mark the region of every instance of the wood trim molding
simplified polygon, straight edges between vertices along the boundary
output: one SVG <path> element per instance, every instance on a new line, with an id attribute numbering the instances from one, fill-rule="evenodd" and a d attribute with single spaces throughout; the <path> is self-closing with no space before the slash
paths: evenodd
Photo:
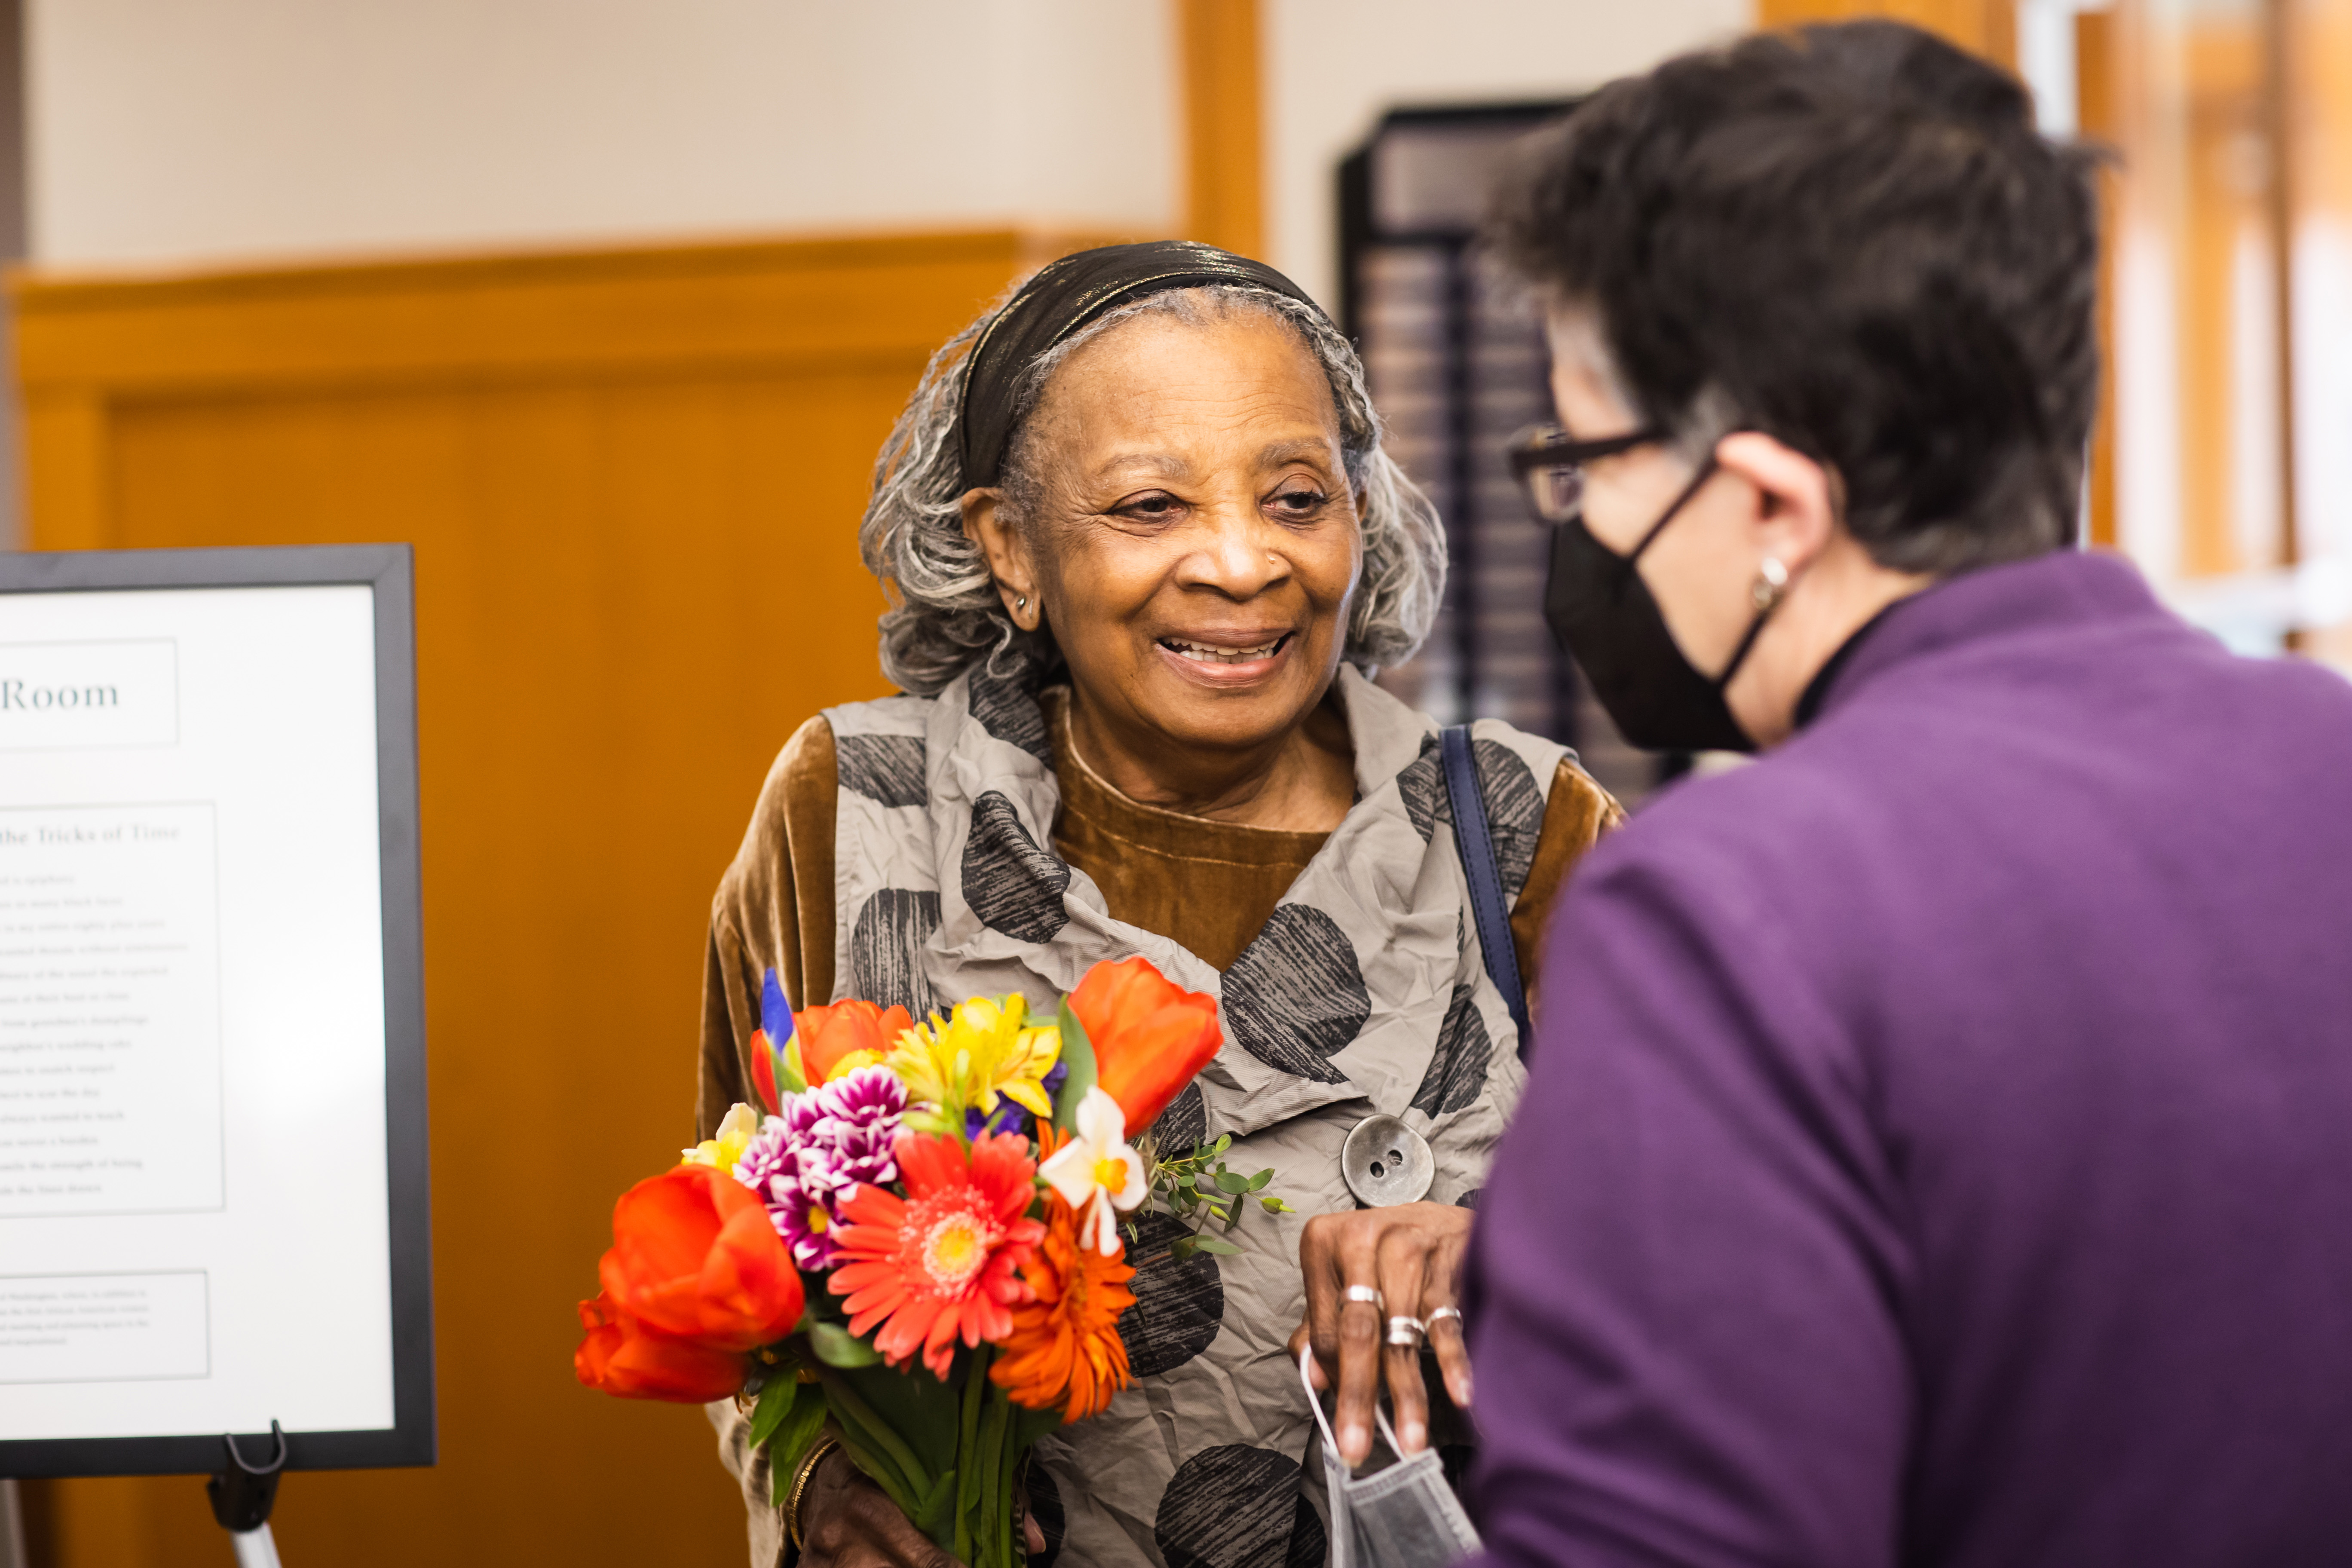
<path id="1" fill-rule="evenodd" d="M 1176 0 L 1186 158 L 1185 235 L 1246 256 L 1258 257 L 1264 241 L 1261 30 L 1258 0 Z"/>
<path id="2" fill-rule="evenodd" d="M 221 391 L 640 375 L 683 366 L 758 369 L 926 358 L 1016 275 L 1059 254 L 1115 237 L 998 230 L 268 268 L 154 277 L 89 277 L 18 271 L 7 282 L 16 312 L 16 368 L 36 438 L 35 512 L 48 528 L 99 499 L 67 500 L 89 486 L 49 471 L 58 454 L 88 443 L 101 449 L 105 404 L 125 398 L 183 396 Z M 89 426 L 89 442 L 52 434 Z"/>

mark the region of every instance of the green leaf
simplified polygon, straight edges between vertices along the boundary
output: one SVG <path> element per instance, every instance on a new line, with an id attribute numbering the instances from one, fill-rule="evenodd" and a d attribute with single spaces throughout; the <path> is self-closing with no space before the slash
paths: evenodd
<path id="1" fill-rule="evenodd" d="M 1076 1109 L 1089 1089 L 1096 1085 L 1097 1074 L 1097 1059 L 1089 1037 L 1065 998 L 1059 1008 L 1058 1023 L 1060 1042 L 1058 1060 L 1067 1068 L 1067 1075 L 1057 1095 L 1054 1124 L 1058 1131 L 1067 1133 L 1074 1131 Z"/>
<path id="2" fill-rule="evenodd" d="M 1259 1172 L 1248 1179 L 1244 1190 L 1249 1192 L 1258 1192 L 1269 1184 L 1274 1173 L 1274 1170 L 1270 1167 Z"/>
<path id="3" fill-rule="evenodd" d="M 1239 1174 L 1220 1170 L 1215 1178 L 1215 1184 L 1219 1190 L 1228 1194 L 1239 1194 L 1251 1190 L 1249 1179 Z"/>
<path id="4" fill-rule="evenodd" d="M 1266 1195 L 1259 1199 L 1264 1210 L 1269 1214 L 1277 1215 L 1287 1212 L 1292 1212 L 1283 1198 L 1276 1195 Z"/>
<path id="5" fill-rule="evenodd" d="M 1221 1135 L 1208 1152 L 1213 1154 L 1222 1154 L 1230 1148 L 1232 1142 L 1232 1134 L 1226 1133 Z"/>
<path id="6" fill-rule="evenodd" d="M 788 1489 L 822 1429 L 829 1409 L 821 1385 L 815 1384 L 794 1384 L 799 1393 L 769 1443 L 772 1500 L 779 1507 L 785 1501 Z"/>
<path id="7" fill-rule="evenodd" d="M 804 1385 L 800 1384 L 791 1368 L 772 1371 L 759 1395 L 750 1427 L 749 1442 L 754 1447 L 766 1444 L 789 1414 Z"/>
<path id="8" fill-rule="evenodd" d="M 1221 1220 L 1225 1220 L 1231 1218 L 1227 1209 L 1213 1203 L 1206 1205 L 1209 1213 Z"/>
<path id="9" fill-rule="evenodd" d="M 818 1359 L 828 1365 L 840 1368 L 857 1368 L 879 1363 L 883 1358 L 869 1343 L 853 1336 L 841 1325 L 818 1321 L 809 1324 L 808 1335 L 812 1348 Z"/>
<path id="10" fill-rule="evenodd" d="M 1200 1236 L 1192 1238 L 1197 1250 L 1221 1256 L 1240 1256 L 1244 1249 L 1238 1246 L 1213 1237 Z"/>

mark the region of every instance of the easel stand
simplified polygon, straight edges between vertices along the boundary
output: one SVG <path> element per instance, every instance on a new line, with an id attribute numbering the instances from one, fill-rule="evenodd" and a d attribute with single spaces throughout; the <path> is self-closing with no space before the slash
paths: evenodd
<path id="1" fill-rule="evenodd" d="M 230 1467 L 207 1480 L 206 1489 L 217 1521 L 231 1533 L 238 1568 L 282 1568 L 268 1521 L 288 1452 L 285 1436 L 277 1421 L 273 1420 L 270 1432 L 276 1450 L 267 1466 L 257 1468 L 242 1458 L 233 1436 L 223 1436 Z"/>

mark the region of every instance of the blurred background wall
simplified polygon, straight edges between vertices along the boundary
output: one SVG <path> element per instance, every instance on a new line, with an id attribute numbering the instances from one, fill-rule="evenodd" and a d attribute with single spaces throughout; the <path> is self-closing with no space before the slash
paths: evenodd
<path id="1" fill-rule="evenodd" d="M 2352 649 L 2352 0 L 31 0 L 0 7 L 0 251 L 31 258 L 11 289 L 25 477 L 0 486 L 8 532 L 41 549 L 395 539 L 416 544 L 442 1462 L 430 1471 L 290 1477 L 276 1519 L 291 1566 L 499 1559 L 583 1564 L 740 1560 L 740 1515 L 698 1411 L 605 1401 L 575 1386 L 568 1362 L 614 1195 L 688 1136 L 704 912 L 774 750 L 818 706 L 879 694 L 872 627 L 882 601 L 853 543 L 872 455 L 929 352 L 1018 273 L 1078 243 L 1186 234 L 1267 257 L 1338 308 L 1352 287 L 1339 232 L 1340 165 L 1397 111 L 1558 100 L 1747 26 L 1895 10 L 2023 72 L 2048 128 L 2111 139 L 2113 414 L 2102 426 L 2088 499 L 2095 538 L 2127 548 L 2175 599 L 2248 648 Z M 66 1481 L 25 1489 L 31 1559 L 60 1568 L 227 1562 L 194 1479 Z M 1419 414 L 1408 353 L 1382 371 L 1402 440 Z"/>

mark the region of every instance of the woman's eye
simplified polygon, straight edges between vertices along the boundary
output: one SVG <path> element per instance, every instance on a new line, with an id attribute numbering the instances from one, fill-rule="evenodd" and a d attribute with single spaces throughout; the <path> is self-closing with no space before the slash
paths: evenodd
<path id="1" fill-rule="evenodd" d="M 1163 493 L 1154 493 L 1137 498 L 1121 504 L 1115 510 L 1120 514 L 1150 521 L 1163 521 L 1172 517 L 1181 510 L 1181 504 L 1175 497 Z"/>
<path id="2" fill-rule="evenodd" d="M 1279 491 L 1274 500 L 1275 510 L 1295 516 L 1309 515 L 1322 506 L 1328 499 L 1319 491 L 1309 487 Z"/>

